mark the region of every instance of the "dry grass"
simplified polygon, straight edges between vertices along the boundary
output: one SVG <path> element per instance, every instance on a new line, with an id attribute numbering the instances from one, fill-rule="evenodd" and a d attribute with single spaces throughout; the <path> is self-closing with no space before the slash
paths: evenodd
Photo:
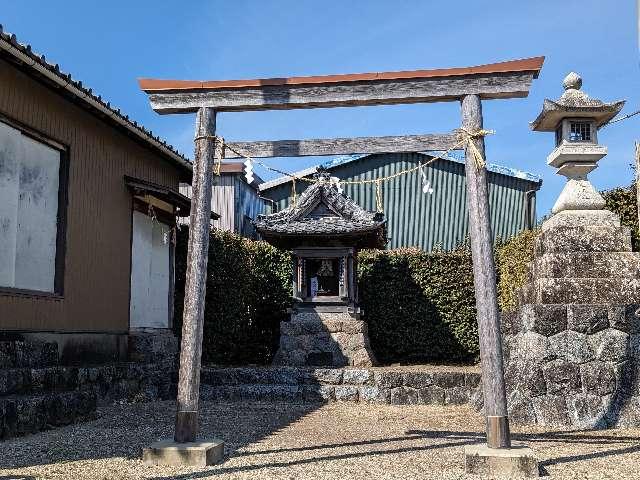
<path id="1" fill-rule="evenodd" d="M 463 447 L 481 439 L 482 418 L 466 407 L 398 407 L 341 403 L 316 407 L 286 404 L 203 404 L 202 437 L 222 437 L 226 442 L 226 459 L 222 464 L 206 469 L 155 467 L 144 466 L 140 460 L 142 448 L 156 440 L 171 435 L 174 407 L 172 401 L 146 404 L 118 405 L 100 410 L 98 420 L 0 443 L 0 479 L 62 478 L 77 479 L 265 479 L 466 479 L 463 469 Z M 586 479 L 591 478 L 631 479 L 640 477 L 640 430 L 613 430 L 594 432 L 574 432 L 528 429 L 518 431 L 516 437 L 526 442 L 535 449 L 541 461 L 542 473 L 554 478 Z"/>

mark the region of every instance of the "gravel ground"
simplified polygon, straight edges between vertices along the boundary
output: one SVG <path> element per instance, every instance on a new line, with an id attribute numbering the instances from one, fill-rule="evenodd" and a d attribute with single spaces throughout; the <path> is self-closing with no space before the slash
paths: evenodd
<path id="1" fill-rule="evenodd" d="M 226 441 L 226 458 L 222 464 L 204 469 L 144 466 L 140 460 L 142 448 L 154 441 L 172 435 L 174 402 L 154 403 L 116 405 L 100 409 L 96 420 L 0 443 L 0 479 L 68 478 L 115 479 L 301 479 L 472 479 L 463 473 L 463 447 L 481 439 L 482 418 L 467 407 L 396 406 L 338 403 L 320 406 L 281 404 L 217 404 L 205 402 L 202 406 L 202 438 L 220 436 Z M 520 430 L 515 435 L 535 449 L 541 461 L 542 473 L 552 478 L 589 479 L 630 479 L 639 477 L 640 451 L 640 430 L 617 430 L 581 432 L 534 429 Z"/>

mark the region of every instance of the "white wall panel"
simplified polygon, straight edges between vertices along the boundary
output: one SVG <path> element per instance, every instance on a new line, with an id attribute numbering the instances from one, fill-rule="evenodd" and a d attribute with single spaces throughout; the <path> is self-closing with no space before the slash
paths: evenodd
<path id="1" fill-rule="evenodd" d="M 130 328 L 169 328 L 169 315 L 168 306 L 170 282 L 170 240 L 169 227 L 154 220 L 144 213 L 133 211 L 131 290 L 130 317 Z"/>
<path id="2" fill-rule="evenodd" d="M 54 290 L 56 248 L 60 157 L 59 151 L 23 135 L 24 154 L 20 168 L 20 191 L 18 205 L 18 220 L 15 287 L 50 292 Z"/>
<path id="3" fill-rule="evenodd" d="M 15 286 L 15 266 L 19 186 L 19 170 L 22 156 L 23 156 L 20 132 L 0 122 L 0 286 L 11 287 Z"/>
<path id="4" fill-rule="evenodd" d="M 17 130 L 0 122 L 0 286 L 50 292 L 54 292 L 59 182 L 60 152 L 21 133 Z"/>

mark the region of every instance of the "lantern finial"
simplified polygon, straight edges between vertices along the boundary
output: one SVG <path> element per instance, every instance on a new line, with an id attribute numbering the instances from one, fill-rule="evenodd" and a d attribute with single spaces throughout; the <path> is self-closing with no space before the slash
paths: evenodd
<path id="1" fill-rule="evenodd" d="M 563 83 L 564 90 L 573 89 L 579 90 L 582 85 L 582 79 L 580 75 L 572 71 L 564 78 Z"/>

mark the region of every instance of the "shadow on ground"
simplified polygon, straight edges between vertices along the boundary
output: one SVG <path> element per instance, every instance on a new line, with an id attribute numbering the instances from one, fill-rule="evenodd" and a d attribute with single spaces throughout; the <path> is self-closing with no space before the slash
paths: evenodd
<path id="1" fill-rule="evenodd" d="M 226 445 L 226 457 L 224 463 L 201 470 L 172 471 L 171 475 L 160 470 L 146 472 L 155 480 L 219 477 L 266 478 L 275 469 L 308 470 L 312 472 L 338 471 L 344 461 L 352 468 L 376 464 L 393 470 L 396 461 L 400 470 L 424 461 L 445 468 L 460 469 L 462 447 L 483 441 L 482 420 L 466 408 L 454 407 L 447 409 L 410 407 L 364 406 L 333 404 L 327 407 L 327 411 L 317 411 L 322 406 L 280 402 L 266 403 L 225 403 L 203 402 L 201 406 L 201 439 L 222 437 Z M 66 465 L 84 460 L 124 458 L 130 462 L 113 462 L 110 472 L 123 468 L 139 473 L 142 448 L 161 438 L 170 437 L 173 432 L 174 402 L 159 402 L 150 404 L 118 405 L 100 410 L 101 418 L 93 421 L 3 442 L 0 468 L 15 468 L 55 464 Z M 640 453 L 640 438 L 625 431 L 595 431 L 558 430 L 547 432 L 514 433 L 514 440 L 527 443 L 540 453 L 542 474 L 570 469 L 591 468 L 589 460 L 609 459 L 608 465 L 616 465 L 618 459 L 631 466 L 635 460 L 628 458 L 629 454 Z M 30 471 L 21 476 L 0 477 L 0 480 L 19 479 L 31 480 Z M 99 467 L 89 463 L 74 466 L 75 471 Z M 609 468 L 601 464 L 596 468 Z"/>
<path id="2" fill-rule="evenodd" d="M 438 443 L 408 447 L 376 449 L 361 452 L 326 454 L 326 452 L 313 457 L 288 461 L 257 463 L 259 464 L 227 467 L 223 464 L 211 470 L 170 477 L 153 477 L 153 480 L 166 480 L 175 479 L 182 480 L 200 478 L 251 471 L 257 471 L 267 468 L 283 468 L 307 464 L 364 457 L 391 455 L 399 453 L 416 452 L 466 446 L 483 442 L 485 438 L 481 432 L 408 430 L 404 436 L 353 442 L 345 442 L 286 448 L 270 449 L 236 453 L 232 456 L 254 456 L 300 452 L 312 452 L 321 450 L 340 449 L 356 446 L 388 446 L 396 442 L 404 442 L 408 440 L 434 440 Z M 636 441 L 640 442 L 640 438 L 633 436 L 591 435 L 589 431 L 576 431 L 571 430 L 535 434 L 514 434 L 513 441 L 530 443 L 535 449 L 535 444 L 547 442 L 591 444 L 600 446 L 607 445 L 613 446 Z M 635 445 L 578 455 L 561 456 L 541 461 L 539 465 L 542 476 L 548 476 L 547 467 L 555 465 L 640 452 L 640 443 Z"/>
<path id="3" fill-rule="evenodd" d="M 27 436 L 11 439 L 0 443 L 3 453 L 0 457 L 0 468 L 19 468 L 63 462 L 120 457 L 131 459 L 141 459 L 142 449 L 161 439 L 172 437 L 174 432 L 175 403 L 171 401 L 163 402 L 115 405 L 100 409 L 97 420 L 72 425 Z M 225 444 L 225 457 L 233 456 L 238 449 L 257 442 L 299 420 L 319 408 L 321 404 L 296 404 L 281 402 L 262 403 L 242 402 L 233 403 L 215 402 L 201 402 L 199 440 L 223 437 Z"/>

